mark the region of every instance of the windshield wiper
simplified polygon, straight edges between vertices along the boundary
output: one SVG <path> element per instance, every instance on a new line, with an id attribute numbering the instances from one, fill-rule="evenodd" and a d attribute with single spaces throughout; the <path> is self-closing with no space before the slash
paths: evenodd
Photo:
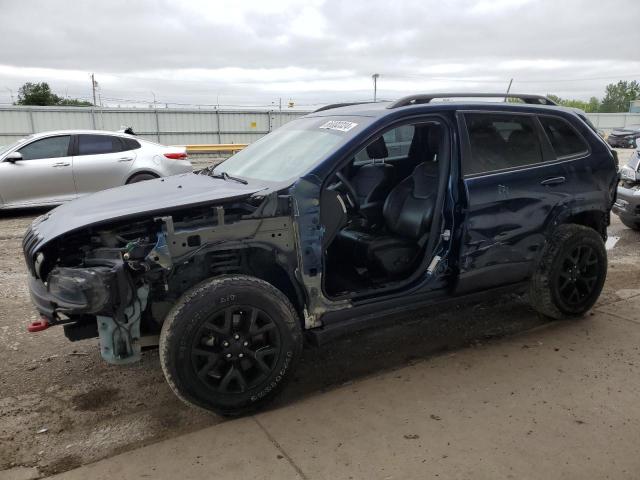
<path id="1" fill-rule="evenodd" d="M 219 178 L 227 181 L 232 180 L 245 185 L 249 183 L 241 178 L 230 175 L 227 172 L 223 171 L 219 173 L 214 174 L 214 167 L 209 167 L 204 170 L 200 171 L 205 173 L 214 178 Z"/>

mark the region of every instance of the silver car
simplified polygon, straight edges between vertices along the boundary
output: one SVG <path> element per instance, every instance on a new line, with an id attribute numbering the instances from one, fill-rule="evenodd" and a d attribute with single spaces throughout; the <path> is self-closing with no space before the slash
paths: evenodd
<path id="1" fill-rule="evenodd" d="M 193 171 L 184 147 L 170 147 L 161 145 L 127 134 L 103 131 L 83 130 L 68 130 L 37 133 L 24 138 L 8 146 L 0 147 L 0 209 L 56 205 L 96 191 L 149 179 Z"/>

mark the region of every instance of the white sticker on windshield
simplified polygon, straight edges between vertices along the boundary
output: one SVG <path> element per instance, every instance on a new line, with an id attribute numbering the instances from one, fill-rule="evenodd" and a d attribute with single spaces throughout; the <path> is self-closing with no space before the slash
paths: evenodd
<path id="1" fill-rule="evenodd" d="M 346 132 L 352 129 L 358 125 L 357 123 L 346 121 L 338 121 L 332 120 L 334 121 L 328 121 L 324 124 L 318 128 L 325 129 L 337 130 L 339 131 Z"/>

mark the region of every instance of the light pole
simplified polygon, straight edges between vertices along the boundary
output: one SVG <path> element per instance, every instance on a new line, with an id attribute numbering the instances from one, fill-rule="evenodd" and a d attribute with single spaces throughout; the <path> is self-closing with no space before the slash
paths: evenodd
<path id="1" fill-rule="evenodd" d="M 373 98 L 373 102 L 375 103 L 377 99 L 377 79 L 378 79 L 380 75 L 378 73 L 374 73 L 372 76 L 374 88 Z"/>

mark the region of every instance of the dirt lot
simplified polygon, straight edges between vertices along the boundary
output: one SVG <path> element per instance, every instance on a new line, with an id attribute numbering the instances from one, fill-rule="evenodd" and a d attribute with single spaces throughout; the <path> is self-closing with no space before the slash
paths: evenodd
<path id="1" fill-rule="evenodd" d="M 44 475 L 69 469 L 138 446 L 221 422 L 221 418 L 189 408 L 174 397 L 163 379 L 156 351 L 146 351 L 140 364 L 124 367 L 110 366 L 101 360 L 95 340 L 68 343 L 60 327 L 36 334 L 26 333 L 26 324 L 37 317 L 29 301 L 20 243 L 23 231 L 34 216 L 40 212 L 6 212 L 0 218 L 0 399 L 0 471 L 16 466 L 35 466 Z M 344 339 L 320 349 L 308 349 L 293 384 L 278 401 L 279 405 L 288 404 L 321 391 L 361 377 L 396 368 L 435 355 L 441 351 L 489 342 L 495 338 L 528 330 L 547 322 L 535 314 L 519 297 L 510 297 L 494 302 L 439 311 L 419 312 L 411 316 L 398 318 L 393 326 Z M 640 282 L 640 263 L 638 259 L 639 234 L 623 227 L 615 217 L 609 234 L 620 239 L 610 253 L 610 269 L 600 306 L 638 293 Z"/>

